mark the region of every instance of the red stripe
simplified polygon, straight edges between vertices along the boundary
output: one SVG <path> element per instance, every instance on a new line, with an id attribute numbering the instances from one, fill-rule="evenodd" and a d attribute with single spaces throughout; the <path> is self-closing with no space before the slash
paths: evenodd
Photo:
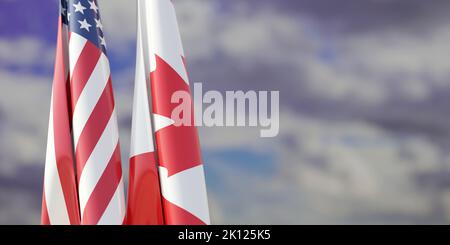
<path id="1" fill-rule="evenodd" d="M 131 225 L 163 225 L 164 223 L 159 179 L 154 152 L 150 152 L 142 154 L 130 158 L 129 182 L 126 224 Z"/>
<path id="2" fill-rule="evenodd" d="M 101 54 L 101 51 L 95 45 L 88 41 L 84 47 L 76 64 L 73 72 L 71 75 L 71 86 L 72 92 L 71 90 L 72 100 L 72 108 L 75 108 L 77 101 L 90 77 L 98 62 Z"/>
<path id="3" fill-rule="evenodd" d="M 178 206 L 163 198 L 164 209 L 165 213 L 165 218 L 166 224 L 173 225 L 207 225 L 204 222 L 189 212 Z"/>
<path id="4" fill-rule="evenodd" d="M 112 114 L 114 110 L 115 102 L 114 104 L 112 85 L 111 79 L 109 79 L 107 84 L 95 107 L 94 108 L 80 135 L 80 137 L 76 147 L 77 171 L 79 180 L 83 169 L 85 165 L 101 136 L 110 119 Z"/>
<path id="5" fill-rule="evenodd" d="M 50 225 L 50 219 L 49 219 L 47 207 L 46 203 L 45 194 L 45 190 L 42 195 L 42 204 L 41 221 L 41 225 Z"/>
<path id="6" fill-rule="evenodd" d="M 167 168 L 169 176 L 201 164 L 200 146 L 196 128 L 194 125 L 194 113 L 192 99 L 191 100 L 191 126 L 170 126 L 156 132 L 156 140 L 160 165 Z M 154 112 L 170 118 L 173 110 L 178 104 L 171 103 L 172 94 L 178 91 L 184 91 L 190 94 L 189 87 L 174 69 L 162 59 L 156 55 L 156 65 L 157 69 L 151 73 L 151 77 L 152 99 Z"/>
<path id="7" fill-rule="evenodd" d="M 80 220 L 77 191 L 75 177 L 72 141 L 70 130 L 68 104 L 68 93 L 66 85 L 67 81 L 67 76 L 64 61 L 64 52 L 62 42 L 63 42 L 61 29 L 62 25 L 60 21 L 59 28 L 59 32 L 57 44 L 55 72 L 54 70 L 53 93 L 53 125 L 54 135 L 55 157 L 59 176 L 66 204 L 70 222 L 72 224 L 79 224 Z"/>
<path id="8" fill-rule="evenodd" d="M 93 225 L 97 224 L 108 206 L 109 203 L 116 191 L 120 182 L 122 175 L 120 153 L 119 143 L 116 148 L 105 170 L 96 185 L 88 200 L 85 208 L 83 214 L 82 224 Z"/>

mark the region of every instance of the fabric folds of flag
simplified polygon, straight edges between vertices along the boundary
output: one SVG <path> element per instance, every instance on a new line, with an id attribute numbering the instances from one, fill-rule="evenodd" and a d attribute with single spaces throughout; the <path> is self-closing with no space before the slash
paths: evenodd
<path id="1" fill-rule="evenodd" d="M 125 216 L 125 204 L 119 144 L 118 127 L 108 58 L 106 54 L 106 46 L 97 0 L 61 0 L 61 12 L 51 110 L 45 174 L 42 219 L 42 224 L 122 224 Z"/>
<path id="2" fill-rule="evenodd" d="M 97 0 L 68 0 L 67 14 L 69 25 L 69 63 L 72 115 L 73 141 L 74 141 L 79 197 L 81 220 L 81 224 L 122 224 L 125 216 L 125 204 L 120 153 L 118 127 L 109 63 L 106 53 L 106 45 Z"/>
<path id="3" fill-rule="evenodd" d="M 44 188 L 42 202 L 41 224 L 46 225 L 59 225 L 80 224 L 80 217 L 78 205 L 78 197 L 75 176 L 73 150 L 70 122 L 69 85 L 69 67 L 67 48 L 68 28 L 66 16 L 67 0 L 62 0 L 60 4 L 60 16 L 58 22 L 58 30 L 54 77 L 52 89 L 46 156 L 44 180 Z"/>
<path id="4" fill-rule="evenodd" d="M 171 118 L 172 111 L 176 105 L 171 102 L 171 96 L 178 91 L 184 91 L 190 94 L 189 82 L 184 60 L 184 55 L 173 3 L 169 0 L 139 0 L 138 11 L 142 15 L 140 29 L 142 34 L 141 41 L 144 48 L 144 60 L 150 65 L 150 89 L 153 123 L 156 142 L 156 149 L 163 206 L 164 220 L 165 224 L 182 225 L 206 224 L 210 223 L 204 174 L 198 137 L 193 117 L 191 119 L 191 125 L 180 125 Z M 191 98 L 191 109 L 193 107 Z"/>
<path id="5" fill-rule="evenodd" d="M 143 30 L 142 25 L 145 24 L 145 17 L 141 12 L 141 6 L 142 2 L 138 0 L 138 14 L 136 70 L 133 109 L 130 154 L 129 182 L 128 191 L 128 200 L 126 220 L 126 224 L 135 225 L 160 225 L 164 224 L 161 196 L 153 136 L 153 131 L 150 112 L 149 95 L 148 91 L 150 70 L 149 63 L 145 58 L 148 51 L 143 43 Z"/>

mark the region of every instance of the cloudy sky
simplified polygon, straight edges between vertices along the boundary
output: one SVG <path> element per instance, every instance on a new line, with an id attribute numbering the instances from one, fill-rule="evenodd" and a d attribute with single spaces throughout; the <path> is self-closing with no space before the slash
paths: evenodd
<path id="1" fill-rule="evenodd" d="M 212 222 L 217 224 L 450 224 L 450 74 L 450 1 L 429 0 L 174 0 L 187 59 L 191 82 L 203 82 L 203 90 L 280 90 L 280 133 L 276 138 L 260 139 L 258 128 L 200 128 Z M 29 1 L 23 0 L 0 0 L 0 224 L 39 224 L 46 139 L 57 25 L 58 5 L 56 0 Z M 118 108 L 124 170 L 127 175 L 135 53 L 136 1 L 98 0 L 104 23 Z"/>

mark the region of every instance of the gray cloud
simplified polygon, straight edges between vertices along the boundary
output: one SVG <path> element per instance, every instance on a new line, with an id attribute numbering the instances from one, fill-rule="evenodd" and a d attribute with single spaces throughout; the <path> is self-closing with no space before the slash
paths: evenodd
<path id="1" fill-rule="evenodd" d="M 276 155 L 276 169 L 268 175 L 263 175 L 254 170 L 232 166 L 224 159 L 213 159 L 208 163 L 212 173 L 218 172 L 221 183 L 212 193 L 219 192 L 223 195 L 213 195 L 213 208 L 222 211 L 218 223 L 244 223 L 337 224 L 400 223 L 404 224 L 423 223 L 448 223 L 450 219 L 447 206 L 448 202 L 449 185 L 445 178 L 449 168 L 447 151 L 425 136 L 410 135 L 401 138 L 371 123 L 352 121 L 325 122 L 317 119 L 300 116 L 285 111 L 282 116 L 283 127 L 279 138 L 264 142 L 247 149 L 256 153 L 271 151 Z M 203 137 L 204 148 L 208 151 L 210 145 L 214 148 L 239 147 L 241 141 L 243 146 L 257 139 L 252 133 L 239 132 L 227 129 L 211 129 L 211 135 L 218 136 L 222 130 L 222 145 L 217 142 L 218 137 Z M 252 209 L 240 209 L 243 205 Z M 236 139 L 231 143 L 230 138 Z"/>
<path id="2" fill-rule="evenodd" d="M 447 13 L 450 8 L 450 2 L 443 0 L 422 1 L 420 0 L 347 0 L 343 2 L 339 2 L 330 0 L 313 0 L 291 1 L 287 0 L 277 1 L 263 0 L 269 6 L 277 5 L 279 9 L 294 15 L 304 14 L 314 18 L 314 22 L 327 30 L 337 32 L 371 32 L 380 29 L 392 29 L 410 31 L 414 32 L 430 26 L 437 25 L 448 22 L 449 18 Z"/>

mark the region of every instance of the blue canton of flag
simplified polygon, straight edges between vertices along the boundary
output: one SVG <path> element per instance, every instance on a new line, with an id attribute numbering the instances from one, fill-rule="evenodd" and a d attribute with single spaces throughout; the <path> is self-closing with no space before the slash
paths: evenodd
<path id="1" fill-rule="evenodd" d="M 69 25 L 69 30 L 78 34 L 82 36 L 99 48 L 106 54 L 106 45 L 99 10 L 96 0 L 63 0 L 67 5 L 65 10 L 64 8 L 64 4 L 62 4 L 62 14 L 66 19 Z"/>
<path id="2" fill-rule="evenodd" d="M 60 3 L 60 13 L 62 21 L 63 24 L 68 25 L 68 21 L 67 14 L 68 13 L 67 8 L 67 0 L 61 0 Z"/>

